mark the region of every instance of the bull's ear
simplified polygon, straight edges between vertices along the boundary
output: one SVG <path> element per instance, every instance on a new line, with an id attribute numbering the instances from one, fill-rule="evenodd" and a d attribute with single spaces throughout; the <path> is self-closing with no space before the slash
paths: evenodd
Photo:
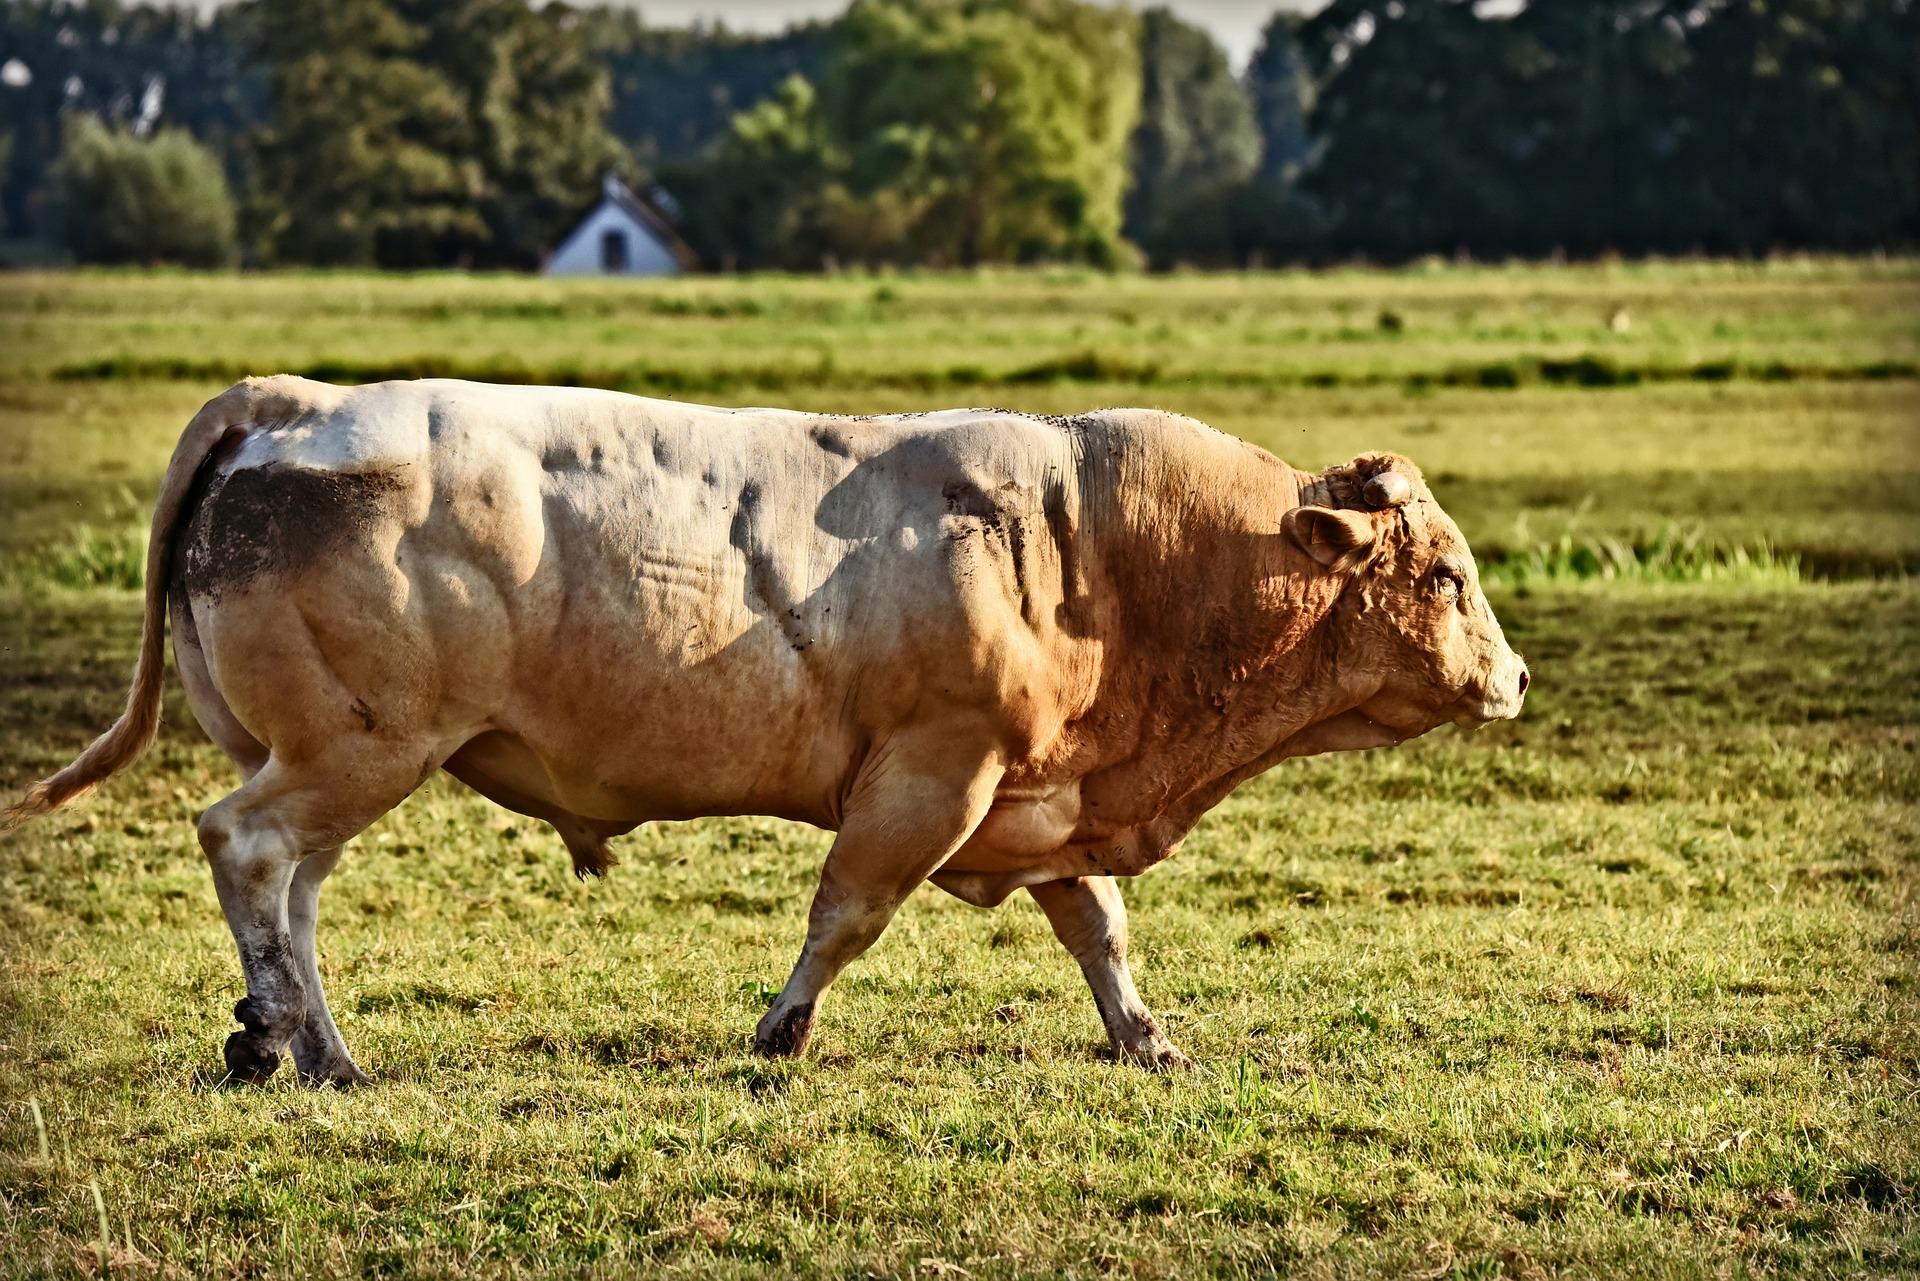
<path id="1" fill-rule="evenodd" d="M 1369 546 L 1376 537 L 1372 521 L 1363 513 L 1313 506 L 1303 506 L 1288 511 L 1283 518 L 1283 529 L 1292 540 L 1319 564 L 1329 567 L 1344 558 Z"/>

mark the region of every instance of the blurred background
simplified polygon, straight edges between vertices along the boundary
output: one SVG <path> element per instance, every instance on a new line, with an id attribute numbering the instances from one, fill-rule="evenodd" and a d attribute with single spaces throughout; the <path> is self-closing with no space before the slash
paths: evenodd
<path id="1" fill-rule="evenodd" d="M 1323 7 L 1199 0 L 1137 10 L 1070 0 L 764 0 L 537 6 L 518 0 L 257 0 L 169 7 L 104 0 L 10 0 L 0 13 L 0 261 L 493 268 L 608 273 L 1050 262 L 1234 267 L 1358 260 L 1873 251 L 1910 247 L 1920 231 L 1920 54 L 1910 0 L 1337 0 Z"/>

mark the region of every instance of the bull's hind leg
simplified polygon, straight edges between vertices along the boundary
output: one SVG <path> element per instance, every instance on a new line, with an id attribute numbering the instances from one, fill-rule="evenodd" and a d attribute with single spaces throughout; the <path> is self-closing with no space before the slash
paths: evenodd
<path id="1" fill-rule="evenodd" d="M 302 983 L 306 1004 L 305 1012 L 290 1046 L 302 1077 L 310 1081 L 352 1085 L 366 1080 L 348 1053 L 327 1006 L 318 969 L 315 939 L 320 886 L 341 857 L 339 845 L 300 857 L 286 888 L 286 917 L 294 968 Z M 245 780 L 254 777 L 268 762 L 268 749 L 239 723 L 214 684 L 182 592 L 176 591 L 171 603 L 176 664 L 195 719 L 236 764 Z"/>
<path id="2" fill-rule="evenodd" d="M 295 965 L 302 981 L 306 1002 L 305 1016 L 290 1044 L 301 1079 L 312 1083 L 347 1086 L 367 1083 L 368 1078 L 353 1061 L 328 1007 L 319 970 L 316 943 L 317 915 L 321 885 L 341 858 L 342 848 L 337 846 L 305 856 L 295 870 L 288 893 L 287 912 Z"/>
<path id="3" fill-rule="evenodd" d="M 754 1050 L 766 1056 L 798 1056 L 807 1049 L 819 998 L 838 973 L 877 939 L 907 896 L 963 844 L 986 814 L 1002 769 L 986 762 L 987 752 L 967 753 L 951 736 L 923 731 L 910 739 L 893 741 L 870 761 L 853 789 L 810 910 L 807 939 L 792 975 L 757 1028 Z"/>
<path id="4" fill-rule="evenodd" d="M 382 745 L 343 737 L 323 759 L 290 765 L 273 757 L 238 790 L 208 810 L 198 826 L 220 902 L 236 944 L 248 990 L 233 1012 L 245 1029 L 230 1036 L 224 1049 L 228 1071 L 237 1080 L 260 1080 L 271 1074 L 296 1036 L 322 1078 L 350 1081 L 358 1076 L 325 1007 L 311 941 L 319 884 L 338 855 L 338 847 L 404 798 L 419 780 L 418 766 L 401 767 Z"/>
<path id="5" fill-rule="evenodd" d="M 1142 1001 L 1133 983 L 1127 960 L 1128 935 L 1127 912 L 1113 877 L 1095 876 L 1034 885 L 1028 889 L 1047 915 L 1056 935 L 1079 964 L 1089 984 L 1117 1059 L 1156 1069 L 1188 1068 L 1192 1062 L 1168 1039 Z"/>

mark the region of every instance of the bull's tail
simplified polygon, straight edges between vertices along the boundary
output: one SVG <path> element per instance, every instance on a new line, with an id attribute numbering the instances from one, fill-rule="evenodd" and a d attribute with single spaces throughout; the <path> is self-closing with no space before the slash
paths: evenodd
<path id="1" fill-rule="evenodd" d="M 141 644 L 125 712 L 68 766 L 32 786 L 24 796 L 5 810 L 5 830 L 50 812 L 87 793 L 137 759 L 158 736 L 165 666 L 164 647 L 169 567 L 176 534 L 197 475 L 204 463 L 231 433 L 243 433 L 253 421 L 266 387 L 249 379 L 208 402 L 184 430 L 165 473 L 152 519 L 146 566 Z"/>

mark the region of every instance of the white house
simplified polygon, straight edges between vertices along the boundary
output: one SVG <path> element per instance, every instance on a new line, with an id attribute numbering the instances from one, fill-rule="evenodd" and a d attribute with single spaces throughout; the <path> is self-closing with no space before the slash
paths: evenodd
<path id="1" fill-rule="evenodd" d="M 676 274 L 696 266 L 696 258 L 673 229 L 667 217 L 654 204 L 638 196 L 611 173 L 603 179 L 602 199 L 550 254 L 543 270 L 546 276 L 656 276 Z"/>

